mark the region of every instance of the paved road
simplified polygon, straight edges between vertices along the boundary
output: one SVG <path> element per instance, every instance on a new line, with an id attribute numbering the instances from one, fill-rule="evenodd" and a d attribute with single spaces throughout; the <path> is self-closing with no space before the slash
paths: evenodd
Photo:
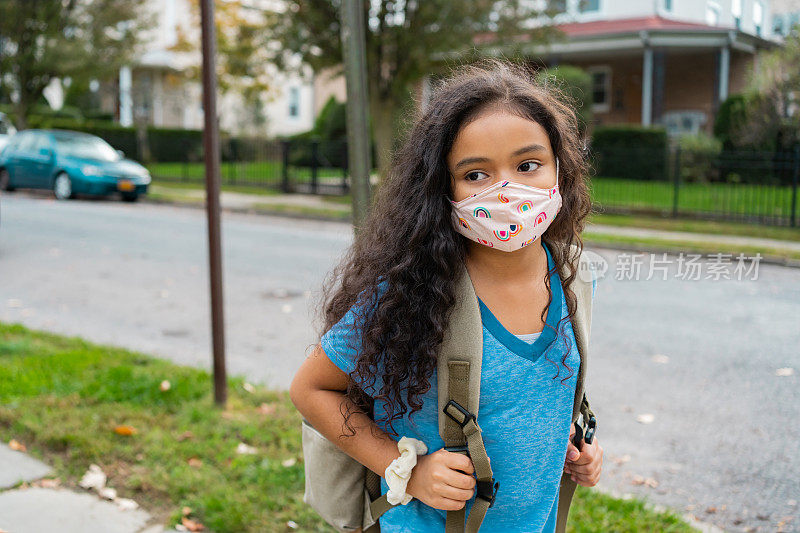
<path id="1" fill-rule="evenodd" d="M 590 400 L 598 418 L 598 438 L 606 450 L 605 473 L 599 488 L 620 494 L 628 492 L 735 531 L 800 531 L 800 474 L 798 410 L 800 399 L 800 269 L 760 264 L 754 281 L 752 271 L 741 280 L 680 279 L 672 255 L 665 281 L 657 275 L 647 280 L 649 257 L 645 255 L 641 279 L 624 279 L 618 272 L 630 254 L 598 249 L 611 268 L 598 284 L 588 377 Z M 3 195 L 0 254 L 0 319 L 158 354 L 180 363 L 209 367 L 210 355 L 205 219 L 201 209 L 84 200 L 62 203 L 17 193 Z M 310 317 L 322 278 L 350 242 L 350 228 L 344 224 L 247 215 L 224 214 L 223 235 L 228 359 L 230 372 L 285 389 L 315 337 Z M 711 275 L 711 264 L 702 263 L 701 278 Z"/>

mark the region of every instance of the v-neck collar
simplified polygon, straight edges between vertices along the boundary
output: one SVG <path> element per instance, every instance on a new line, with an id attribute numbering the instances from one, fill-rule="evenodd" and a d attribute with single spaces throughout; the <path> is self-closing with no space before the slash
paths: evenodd
<path id="1" fill-rule="evenodd" d="M 478 301 L 483 324 L 495 338 L 511 351 L 520 356 L 535 362 L 556 337 L 556 327 L 561 317 L 563 292 L 559 275 L 555 268 L 555 264 L 550 251 L 545 242 L 541 241 L 547 255 L 548 271 L 552 271 L 550 278 L 550 286 L 552 293 L 552 300 L 547 310 L 546 324 L 538 338 L 531 344 L 517 337 L 505 328 L 478 296 Z"/>

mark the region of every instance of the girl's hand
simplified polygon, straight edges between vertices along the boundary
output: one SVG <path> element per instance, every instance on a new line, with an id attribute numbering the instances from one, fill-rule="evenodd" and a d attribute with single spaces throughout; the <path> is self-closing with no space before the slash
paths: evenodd
<path id="1" fill-rule="evenodd" d="M 596 485 L 599 479 L 602 467 L 603 449 L 599 444 L 596 436 L 590 445 L 582 441 L 582 449 L 578 450 L 571 441 L 575 433 L 575 426 L 572 422 L 568 443 L 567 454 L 565 461 L 564 472 L 571 475 L 571 479 L 580 485 L 588 487 Z M 573 459 L 572 454 L 576 454 Z"/>
<path id="2" fill-rule="evenodd" d="M 476 480 L 472 475 L 475 470 L 471 459 L 465 455 L 440 449 L 430 454 L 418 456 L 417 463 L 412 470 L 411 476 L 406 487 L 406 492 L 431 507 L 443 510 L 458 510 L 464 507 L 466 502 L 475 494 Z"/>

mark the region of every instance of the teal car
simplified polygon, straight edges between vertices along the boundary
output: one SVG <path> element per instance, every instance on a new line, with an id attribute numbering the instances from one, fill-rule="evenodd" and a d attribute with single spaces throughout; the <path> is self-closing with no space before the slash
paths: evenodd
<path id="1" fill-rule="evenodd" d="M 66 130 L 22 130 L 13 135 L 0 153 L 0 188 L 9 191 L 19 188 L 47 189 L 52 191 L 58 200 L 73 198 L 76 194 L 101 195 L 120 194 L 124 201 L 134 201 L 147 192 L 151 177 L 147 169 L 135 161 L 124 158 L 122 152 L 116 150 L 104 140 L 94 135 Z"/>

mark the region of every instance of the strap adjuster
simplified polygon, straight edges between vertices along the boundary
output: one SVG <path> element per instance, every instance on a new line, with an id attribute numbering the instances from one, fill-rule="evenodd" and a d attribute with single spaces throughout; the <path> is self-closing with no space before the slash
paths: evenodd
<path id="1" fill-rule="evenodd" d="M 443 409 L 444 413 L 459 425 L 462 429 L 468 424 L 470 420 L 476 420 L 475 415 L 470 412 L 459 404 L 453 400 L 449 400 Z M 464 415 L 464 421 L 462 422 L 455 418 L 448 410 L 451 405 L 460 412 Z"/>
<path id="2" fill-rule="evenodd" d="M 475 496 L 489 502 L 489 509 L 493 506 L 499 486 L 499 482 L 496 482 L 494 478 L 489 481 L 477 481 L 477 492 Z"/>

